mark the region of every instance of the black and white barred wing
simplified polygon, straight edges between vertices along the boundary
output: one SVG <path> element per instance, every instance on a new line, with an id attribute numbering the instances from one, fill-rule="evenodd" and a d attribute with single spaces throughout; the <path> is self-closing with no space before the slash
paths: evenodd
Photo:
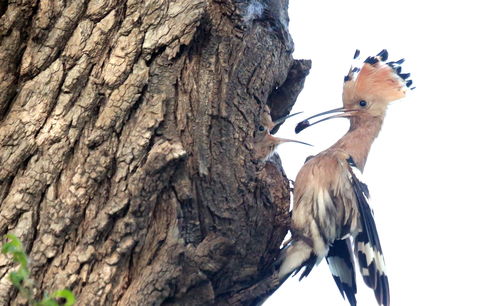
<path id="1" fill-rule="evenodd" d="M 361 230 L 354 239 L 355 249 L 355 254 L 359 264 L 360 272 L 366 284 L 374 290 L 377 301 L 380 305 L 389 306 L 390 301 L 388 277 L 385 273 L 385 264 L 381 246 L 372 211 L 368 203 L 369 193 L 367 185 L 362 182 L 359 178 L 361 173 L 356 167 L 351 157 L 348 161 L 351 168 L 351 182 L 358 205 L 361 225 Z"/>
<path id="2" fill-rule="evenodd" d="M 342 296 L 347 298 L 351 306 L 356 306 L 357 304 L 355 296 L 357 291 L 355 276 L 355 270 L 353 254 L 351 244 L 351 237 L 340 240 L 336 240 L 329 248 L 326 260 L 335 282 Z"/>

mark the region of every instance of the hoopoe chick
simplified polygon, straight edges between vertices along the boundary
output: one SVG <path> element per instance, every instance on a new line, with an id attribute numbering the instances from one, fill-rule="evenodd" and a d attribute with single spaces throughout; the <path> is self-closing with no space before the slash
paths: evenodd
<path id="1" fill-rule="evenodd" d="M 366 185 L 360 181 L 360 175 L 364 168 L 370 148 L 380 130 L 388 104 L 393 101 L 404 97 L 412 82 L 406 80 L 410 74 L 401 74 L 401 60 L 396 62 L 386 62 L 388 55 L 387 50 L 382 50 L 376 57 L 367 57 L 361 69 L 352 67 L 345 79 L 343 90 L 343 107 L 318 114 L 298 124 L 296 132 L 322 121 L 334 118 L 348 118 L 350 122 L 350 129 L 338 142 L 307 161 L 299 171 L 295 183 L 291 228 L 292 238 L 282 251 L 279 275 L 282 282 L 292 273 L 296 274 L 304 267 L 300 279 L 308 275 L 314 266 L 325 257 L 340 293 L 347 298 L 351 305 L 356 305 L 355 256 L 365 283 L 374 290 L 378 305 L 389 306 L 390 300 L 388 279 L 386 274 L 381 246 L 372 212 L 368 202 L 369 193 Z M 336 114 L 310 124 L 309 119 L 328 114 Z M 354 257 L 351 244 L 354 243 Z M 357 50 L 355 58 L 360 54 Z"/>
<path id="2" fill-rule="evenodd" d="M 271 134 L 274 127 L 283 122 L 290 117 L 291 117 L 300 113 L 292 114 L 281 118 L 273 122 L 270 113 L 270 109 L 265 105 L 260 124 L 257 129 L 254 140 L 255 142 L 255 157 L 256 159 L 265 161 L 272 156 L 277 146 L 283 143 L 290 142 L 298 143 L 306 145 L 311 146 L 310 144 L 303 142 L 295 140 L 288 139 L 276 137 Z"/>

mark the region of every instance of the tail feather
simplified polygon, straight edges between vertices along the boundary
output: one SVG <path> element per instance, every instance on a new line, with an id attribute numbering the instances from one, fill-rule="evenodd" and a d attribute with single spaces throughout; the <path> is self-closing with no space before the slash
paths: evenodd
<path id="1" fill-rule="evenodd" d="M 299 278 L 299 282 L 300 281 L 305 277 L 307 277 L 313 268 L 316 264 L 317 260 L 317 256 L 315 254 L 311 254 L 309 258 L 303 263 L 299 269 L 300 270 L 296 270 L 295 275 L 304 267 L 305 269 L 302 273 Z"/>
<path id="2" fill-rule="evenodd" d="M 279 268 L 279 279 L 283 281 L 290 276 L 291 273 L 297 274 L 304 266 L 305 268 L 303 274 L 300 279 L 308 275 L 311 271 L 316 262 L 317 258 L 313 253 L 312 249 L 309 245 L 304 242 L 300 240 L 295 240 L 288 244 L 282 251 L 281 260 L 282 262 Z"/>
<path id="3" fill-rule="evenodd" d="M 356 306 L 356 300 L 355 296 L 357 292 L 355 277 L 355 271 L 353 254 L 350 239 L 346 239 L 342 240 L 337 240 L 329 247 L 329 251 L 326 258 L 329 267 L 337 286 L 343 297 L 346 296 L 351 306 Z"/>

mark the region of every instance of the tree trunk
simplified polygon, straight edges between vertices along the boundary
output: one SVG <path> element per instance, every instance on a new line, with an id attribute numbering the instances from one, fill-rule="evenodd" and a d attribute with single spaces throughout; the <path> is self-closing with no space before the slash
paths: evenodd
<path id="1" fill-rule="evenodd" d="M 39 289 L 37 295 L 63 288 L 73 289 L 79 305 L 220 304 L 253 304 L 276 288 L 272 267 L 287 229 L 290 187 L 279 163 L 254 160 L 254 133 L 267 103 L 275 119 L 290 112 L 311 65 L 310 61 L 297 61 L 292 58 L 292 41 L 288 32 L 287 0 L 242 1 L 238 0 L 141 1 L 133 0 L 11 1 L 0 4 L 0 234 L 14 233 L 22 240 L 31 259 L 32 275 Z M 16 304 L 22 301 L 6 276 L 15 267 L 7 258 L 0 256 L 0 304 Z"/>

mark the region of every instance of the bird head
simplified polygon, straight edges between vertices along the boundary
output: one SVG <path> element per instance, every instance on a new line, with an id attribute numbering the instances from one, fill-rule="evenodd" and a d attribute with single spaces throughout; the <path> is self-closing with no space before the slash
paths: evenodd
<path id="1" fill-rule="evenodd" d="M 356 67 L 351 67 L 344 79 L 343 94 L 343 107 L 330 110 L 313 116 L 299 123 L 296 127 L 296 133 L 310 126 L 323 121 L 334 118 L 350 118 L 353 124 L 369 118 L 376 117 L 383 118 L 386 110 L 389 103 L 404 97 L 408 88 L 413 89 L 411 80 L 407 80 L 410 74 L 401 72 L 401 64 L 405 61 L 402 59 L 397 61 L 387 62 L 388 52 L 384 49 L 378 55 L 369 57 L 365 60 L 361 69 Z M 309 120 L 320 116 L 334 114 L 311 124 Z M 359 53 L 358 49 L 355 53 L 355 60 Z"/>
<path id="2" fill-rule="evenodd" d="M 287 119 L 300 113 L 296 113 L 285 116 L 274 121 L 272 120 L 269 107 L 265 105 L 264 109 L 262 114 L 260 123 L 255 132 L 255 158 L 261 160 L 265 160 L 269 158 L 273 153 L 277 146 L 283 143 L 290 142 L 298 143 L 311 146 L 310 144 L 303 142 L 295 140 L 276 137 L 272 135 L 272 131 L 274 127 L 282 123 Z"/>
<path id="3" fill-rule="evenodd" d="M 266 104 L 263 109 L 263 114 L 262 112 L 260 124 L 258 127 L 258 131 L 256 132 L 259 132 L 264 135 L 270 133 L 272 133 L 271 132 L 275 126 L 283 122 L 287 117 L 285 117 L 280 120 L 276 120 L 276 122 L 273 122 L 270 112 L 269 108 Z"/>

